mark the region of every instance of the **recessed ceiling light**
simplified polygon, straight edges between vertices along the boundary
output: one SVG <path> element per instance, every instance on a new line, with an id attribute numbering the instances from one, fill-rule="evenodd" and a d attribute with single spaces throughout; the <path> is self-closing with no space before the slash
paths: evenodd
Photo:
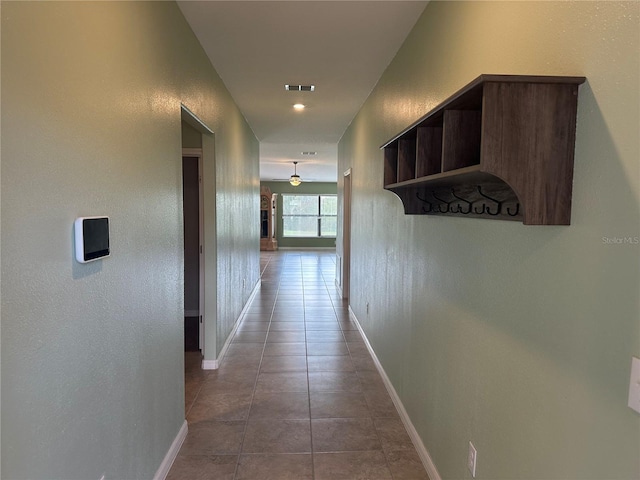
<path id="1" fill-rule="evenodd" d="M 296 110 L 300 111 L 304 109 L 305 107 L 305 105 L 303 104 L 297 103 L 299 104 L 294 104 L 293 107 Z"/>

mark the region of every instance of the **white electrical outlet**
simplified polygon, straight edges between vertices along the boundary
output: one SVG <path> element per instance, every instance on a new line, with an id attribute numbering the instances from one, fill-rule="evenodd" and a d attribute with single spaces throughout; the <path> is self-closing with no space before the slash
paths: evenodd
<path id="1" fill-rule="evenodd" d="M 632 357 L 632 361 L 630 382 L 628 400 L 628 406 L 640 414 L 640 359 L 636 357 Z"/>
<path id="2" fill-rule="evenodd" d="M 471 472 L 472 478 L 475 478 L 476 474 L 477 452 L 474 446 L 471 442 L 469 442 L 469 446 L 467 462 L 467 466 L 470 472 Z"/>

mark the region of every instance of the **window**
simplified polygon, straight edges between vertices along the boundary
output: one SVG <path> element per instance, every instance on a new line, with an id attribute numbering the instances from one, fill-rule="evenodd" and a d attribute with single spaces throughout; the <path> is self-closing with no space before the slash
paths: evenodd
<path id="1" fill-rule="evenodd" d="M 335 238 L 337 227 L 337 195 L 299 195 L 283 194 L 283 237 L 320 237 Z"/>

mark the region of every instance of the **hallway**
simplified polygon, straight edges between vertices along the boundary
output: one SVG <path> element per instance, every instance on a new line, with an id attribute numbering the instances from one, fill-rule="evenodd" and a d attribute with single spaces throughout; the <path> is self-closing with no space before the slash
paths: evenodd
<path id="1" fill-rule="evenodd" d="M 229 480 L 282 480 L 429 479 L 355 324 L 349 318 L 347 305 L 342 302 L 335 288 L 335 252 L 280 251 L 261 253 L 262 284 L 247 311 L 218 371 L 201 371 L 199 353 L 187 352 L 185 358 L 185 402 L 189 432 L 168 476 L 168 480 L 222 479 Z"/>

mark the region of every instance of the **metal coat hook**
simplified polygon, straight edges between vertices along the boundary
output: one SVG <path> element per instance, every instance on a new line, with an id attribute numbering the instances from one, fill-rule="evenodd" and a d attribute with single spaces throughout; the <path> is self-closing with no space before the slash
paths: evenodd
<path id="1" fill-rule="evenodd" d="M 509 207 L 507 207 L 507 211 L 508 215 L 516 217 L 519 213 L 520 208 L 520 204 L 518 202 L 516 205 L 516 209 L 514 213 L 511 213 L 511 208 Z"/>
<path id="2" fill-rule="evenodd" d="M 456 195 L 454 190 L 452 187 L 451 192 L 451 194 L 457 199 L 461 201 L 466 203 L 468 207 L 466 212 L 462 210 L 461 206 L 457 204 L 457 207 L 455 211 L 452 210 L 453 213 L 461 213 L 466 215 L 470 213 L 471 213 L 472 207 L 473 202 L 467 200 Z"/>
<path id="3" fill-rule="evenodd" d="M 478 191 L 481 196 L 496 203 L 497 205 L 497 211 L 494 213 L 492 213 L 489 207 L 485 204 L 483 204 L 481 211 L 477 211 L 474 207 L 474 212 L 480 214 L 485 213 L 489 215 L 494 216 L 500 215 L 502 208 L 503 202 L 490 197 L 483 193 L 480 186 L 478 186 Z"/>
<path id="4" fill-rule="evenodd" d="M 438 211 L 441 213 L 447 213 L 451 211 L 450 206 L 450 204 L 453 202 L 448 202 L 442 199 L 435 195 L 435 193 L 432 193 L 432 196 L 437 200 L 445 204 L 446 204 L 446 210 L 442 210 L 442 204 L 438 205 Z"/>
<path id="5" fill-rule="evenodd" d="M 425 203 L 430 206 L 428 210 L 427 209 L 423 204 L 422 209 L 423 213 L 431 213 L 433 210 L 433 203 L 432 203 L 425 198 L 421 197 L 419 192 L 416 192 L 416 198 L 422 202 L 423 203 Z"/>
<path id="6" fill-rule="evenodd" d="M 419 192 L 416 192 L 416 197 L 421 201 L 429 206 L 429 209 L 428 209 L 424 206 L 423 205 L 422 209 L 425 213 L 429 213 L 433 211 L 433 204 L 420 196 Z"/>

